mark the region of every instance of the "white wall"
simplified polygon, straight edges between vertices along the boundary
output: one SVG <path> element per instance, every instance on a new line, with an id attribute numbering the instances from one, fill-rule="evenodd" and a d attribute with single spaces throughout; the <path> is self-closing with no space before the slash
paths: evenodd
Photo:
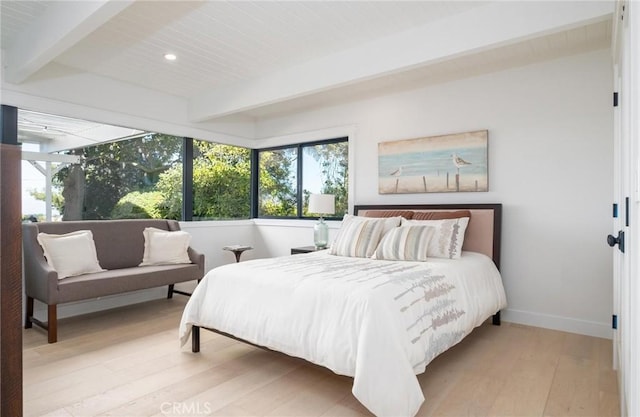
<path id="1" fill-rule="evenodd" d="M 334 131 L 336 126 L 349 126 L 351 146 L 356 158 L 351 166 L 352 200 L 357 204 L 390 204 L 463 202 L 498 202 L 503 204 L 502 270 L 509 303 L 504 320 L 606 337 L 611 337 L 610 322 L 612 306 L 612 272 L 611 249 L 605 244 L 605 236 L 611 232 L 613 129 L 611 100 L 612 80 L 610 50 L 589 53 L 367 100 L 258 122 L 256 128 L 258 136 L 273 140 L 300 132 L 313 132 Z M 486 193 L 379 195 L 377 191 L 377 142 L 475 130 L 489 130 L 489 173 L 490 191 Z"/>
<path id="2" fill-rule="evenodd" d="M 256 240 L 266 255 L 264 257 L 284 256 L 290 254 L 291 248 L 306 246 L 313 246 L 313 227 L 316 222 L 315 220 L 288 220 L 266 219 L 255 219 Z M 325 221 L 329 227 L 329 242 L 333 239 L 342 222 L 336 221 Z"/>

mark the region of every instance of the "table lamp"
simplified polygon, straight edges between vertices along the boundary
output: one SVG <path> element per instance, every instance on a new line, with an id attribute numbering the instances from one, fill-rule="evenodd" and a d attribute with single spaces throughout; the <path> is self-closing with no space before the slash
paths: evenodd
<path id="1" fill-rule="evenodd" d="M 328 214 L 335 214 L 335 196 L 330 194 L 310 194 L 308 208 L 308 212 L 318 214 L 320 215 L 319 220 L 314 226 L 314 243 L 316 248 L 323 249 L 327 247 L 328 243 L 328 227 L 322 216 Z"/>

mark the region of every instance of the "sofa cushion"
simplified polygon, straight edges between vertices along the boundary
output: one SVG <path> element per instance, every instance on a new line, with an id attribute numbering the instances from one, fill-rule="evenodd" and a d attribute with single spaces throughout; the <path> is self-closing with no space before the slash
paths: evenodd
<path id="1" fill-rule="evenodd" d="M 39 233 L 36 238 L 42 247 L 47 262 L 57 273 L 58 279 L 90 273 L 103 271 L 98 261 L 92 233 L 90 230 L 80 230 L 63 234 L 55 234 Z"/>
<path id="2" fill-rule="evenodd" d="M 175 264 L 192 263 L 188 255 L 188 250 L 191 238 L 189 233 L 182 231 L 166 231 L 151 227 L 147 227 L 143 232 L 145 244 L 144 249 L 143 259 L 140 266 L 151 265 Z"/>
<path id="3" fill-rule="evenodd" d="M 103 296 L 156 287 L 182 282 L 196 280 L 202 278 L 201 272 L 197 264 L 177 264 L 175 265 L 149 266 L 140 266 L 111 270 L 67 278 L 58 282 L 58 302 L 63 303 L 94 298 L 98 295 Z"/>

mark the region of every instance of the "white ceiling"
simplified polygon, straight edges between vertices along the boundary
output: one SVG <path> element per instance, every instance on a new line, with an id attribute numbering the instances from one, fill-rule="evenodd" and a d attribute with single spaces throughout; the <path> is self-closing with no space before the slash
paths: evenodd
<path id="1" fill-rule="evenodd" d="M 26 94 L 89 107 L 115 111 L 107 92 L 130 92 L 131 103 L 146 93 L 158 107 L 171 108 L 174 124 L 209 130 L 234 117 L 253 120 L 479 74 L 610 46 L 613 1 L 289 1 L 159 1 L 137 0 L 46 1 L 1 0 L 2 92 L 19 104 Z M 148 106 L 137 115 L 167 121 L 168 117 Z M 87 94 L 88 75 L 92 83 L 104 82 L 105 87 Z M 172 63 L 162 57 L 169 51 L 179 57 Z"/>
<path id="2" fill-rule="evenodd" d="M 318 58 L 338 50 L 354 47 L 388 35 L 481 6 L 484 2 L 295 2 L 237 1 L 233 2 L 165 1 L 136 1 L 52 60 L 73 69 L 96 74 L 181 97 L 190 97 L 202 91 L 257 77 L 263 74 Z M 2 0 L 2 48 L 8 50 L 32 19 L 47 15 L 52 2 L 44 1 L 32 2 Z M 162 57 L 167 51 L 178 54 L 177 62 L 166 62 Z"/>

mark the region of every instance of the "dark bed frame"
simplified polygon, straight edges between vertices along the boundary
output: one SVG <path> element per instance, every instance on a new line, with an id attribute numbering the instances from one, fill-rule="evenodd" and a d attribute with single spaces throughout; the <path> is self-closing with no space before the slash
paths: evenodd
<path id="1" fill-rule="evenodd" d="M 354 205 L 354 214 L 356 215 L 362 210 L 402 210 L 413 211 L 417 210 L 421 211 L 436 210 L 471 210 L 476 209 L 493 211 L 493 243 L 492 258 L 497 268 L 500 269 L 501 234 L 502 212 L 502 204 L 480 204 L 440 204 L 418 205 Z M 200 351 L 200 326 L 192 326 L 192 333 L 191 337 L 192 343 L 192 352 L 196 353 Z M 262 349 L 271 350 L 271 349 L 255 344 L 221 331 L 210 328 L 202 327 L 202 328 L 239 341 Z M 500 310 L 492 316 L 492 324 L 499 326 L 501 323 Z"/>

